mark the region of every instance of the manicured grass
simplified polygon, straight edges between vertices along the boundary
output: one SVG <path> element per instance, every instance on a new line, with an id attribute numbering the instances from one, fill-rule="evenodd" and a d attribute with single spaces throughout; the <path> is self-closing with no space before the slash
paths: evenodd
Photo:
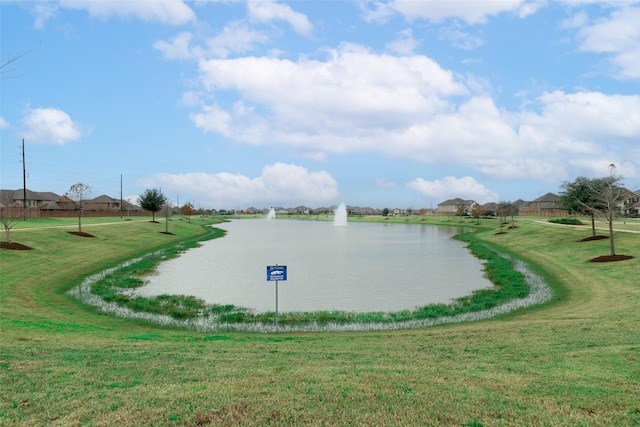
<path id="1" fill-rule="evenodd" d="M 0 425 L 413 425 L 554 426 L 577 425 L 630 426 L 640 424 L 640 335 L 640 284 L 640 234 L 616 232 L 616 252 L 636 256 L 632 260 L 605 264 L 585 262 L 592 257 L 608 253 L 608 241 L 578 242 L 589 230 L 517 218 L 515 228 L 498 235 L 496 220 L 481 220 L 480 227 L 466 221 L 463 226 L 479 230 L 475 237 L 527 262 L 554 287 L 555 299 L 542 307 L 532 307 L 487 321 L 390 332 L 257 334 L 245 333 L 201 333 L 161 328 L 144 322 L 103 315 L 64 294 L 87 276 L 149 251 L 212 236 L 200 220 L 170 222 L 171 235 L 162 234 L 165 225 L 144 222 L 82 227 L 97 237 L 88 240 L 57 229 L 19 230 L 12 238 L 34 250 L 0 252 L 1 347 L 0 352 L 1 392 Z M 441 218 L 414 218 L 407 222 L 447 223 Z"/>

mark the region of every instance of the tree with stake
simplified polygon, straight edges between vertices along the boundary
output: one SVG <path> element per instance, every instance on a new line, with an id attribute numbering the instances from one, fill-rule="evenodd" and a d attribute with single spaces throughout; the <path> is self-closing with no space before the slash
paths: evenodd
<path id="1" fill-rule="evenodd" d="M 81 233 L 82 232 L 81 225 L 81 219 L 83 210 L 86 205 L 87 199 L 91 191 L 91 189 L 89 185 L 80 182 L 72 185 L 68 191 L 64 196 L 68 199 L 72 201 L 74 206 L 78 213 L 78 232 Z"/>
<path id="2" fill-rule="evenodd" d="M 161 210 L 163 206 L 167 201 L 167 199 L 159 189 L 154 188 L 152 189 L 146 189 L 142 195 L 140 195 L 140 206 L 144 209 L 152 213 L 152 222 L 156 222 L 155 219 L 155 213 Z"/>

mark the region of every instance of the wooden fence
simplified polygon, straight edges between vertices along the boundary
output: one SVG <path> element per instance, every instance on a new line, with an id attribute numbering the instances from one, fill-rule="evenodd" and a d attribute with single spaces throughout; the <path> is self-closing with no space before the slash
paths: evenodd
<path id="1" fill-rule="evenodd" d="M 78 217 L 78 212 L 74 210 L 43 210 L 35 208 L 26 208 L 27 219 L 42 218 L 74 218 Z M 121 212 L 117 211 L 82 211 L 82 218 L 97 217 L 130 217 L 151 216 L 153 213 L 146 211 L 125 211 Z M 24 209 L 20 207 L 13 207 L 11 208 L 0 208 L 0 215 L 4 218 L 24 218 Z"/>

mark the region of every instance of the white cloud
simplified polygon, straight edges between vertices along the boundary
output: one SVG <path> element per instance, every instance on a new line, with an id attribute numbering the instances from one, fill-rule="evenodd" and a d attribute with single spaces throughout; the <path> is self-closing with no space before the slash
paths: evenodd
<path id="1" fill-rule="evenodd" d="M 6 129 L 10 127 L 10 123 L 6 121 L 3 117 L 0 117 L 0 129 Z"/>
<path id="2" fill-rule="evenodd" d="M 265 43 L 269 41 L 267 35 L 262 32 L 249 28 L 245 23 L 235 22 L 226 26 L 221 33 L 214 37 L 208 39 L 206 43 L 208 52 L 215 57 L 225 58 L 232 53 L 241 53 L 253 50 L 255 43 Z"/>
<path id="3" fill-rule="evenodd" d="M 371 8 L 366 13 L 365 19 L 369 21 L 381 21 L 387 19 L 393 11 L 402 15 L 409 21 L 423 19 L 433 22 L 440 22 L 447 19 L 459 19 L 471 24 L 484 24 L 489 17 L 506 12 L 512 12 L 523 18 L 538 9 L 534 5 L 523 0 L 479 1 L 475 0 L 437 1 L 397 0 L 389 2 L 374 2 Z"/>
<path id="4" fill-rule="evenodd" d="M 445 95 L 461 95 L 466 93 L 466 87 L 455 79 L 453 73 L 445 70 L 426 56 L 395 57 L 390 55 L 377 55 L 360 46 L 346 44 L 337 49 L 329 51 L 329 57 L 326 61 L 302 59 L 296 62 L 284 59 L 261 57 L 249 57 L 227 60 L 200 61 L 201 81 L 207 91 L 229 90 L 236 91 L 246 102 L 263 106 L 270 116 L 258 124 L 261 128 L 266 121 L 279 140 L 294 145 L 302 144 L 315 150 L 344 152 L 358 149 L 352 144 L 344 147 L 342 137 L 339 141 L 325 140 L 324 135 L 346 135 L 360 147 L 359 137 L 384 129 L 402 129 L 421 119 L 448 107 L 449 103 L 441 98 Z M 197 126 L 210 130 L 204 121 L 198 121 Z M 252 143 L 265 143 L 273 140 L 274 134 L 271 139 Z M 218 121 L 221 115 L 215 114 L 214 120 Z"/>
<path id="5" fill-rule="evenodd" d="M 53 143 L 63 145 L 69 142 L 77 140 L 86 135 L 90 134 L 91 130 L 79 123 L 73 121 L 67 113 L 61 110 L 53 108 L 35 108 L 27 111 L 23 120 L 24 132 L 24 136 L 27 141 L 32 142 Z"/>
<path id="6" fill-rule="evenodd" d="M 217 209 L 230 209 L 254 204 L 258 208 L 278 205 L 303 204 L 315 207 L 331 201 L 338 196 L 337 183 L 333 177 L 325 171 L 311 172 L 303 167 L 291 164 L 276 163 L 264 167 L 260 176 L 255 178 L 225 172 L 213 173 L 158 174 L 139 180 L 138 184 L 147 187 L 162 187 L 163 192 L 178 193 L 183 200 L 189 199 L 194 202 L 207 205 Z"/>
<path id="7" fill-rule="evenodd" d="M 467 176 L 459 178 L 448 176 L 443 178 L 432 181 L 428 181 L 421 178 L 418 178 L 406 184 L 407 187 L 420 193 L 423 197 L 442 200 L 453 198 L 470 199 L 482 204 L 489 202 L 499 202 L 499 196 L 485 187 L 485 186 L 477 182 L 473 177 Z"/>
<path id="8" fill-rule="evenodd" d="M 176 59 L 190 59 L 198 56 L 198 50 L 195 50 L 190 46 L 192 38 L 192 34 L 188 32 L 182 32 L 172 38 L 170 42 L 159 40 L 153 43 L 153 47 L 162 53 L 165 59 L 175 60 Z"/>
<path id="9" fill-rule="evenodd" d="M 204 92 L 214 96 L 218 90 L 237 94 L 238 100 L 226 105 L 221 100 L 211 105 L 200 104 L 200 110 L 189 115 L 195 125 L 207 132 L 214 132 L 236 141 L 254 145 L 278 144 L 289 146 L 298 154 L 310 158 L 325 159 L 328 153 L 340 154 L 365 152 L 420 161 L 429 164 L 467 166 L 494 178 L 531 178 L 547 182 L 561 180 L 580 172 L 571 161 L 580 158 L 597 158 L 607 152 L 610 144 L 629 144 L 640 137 L 640 96 L 612 95 L 595 92 L 564 93 L 560 91 L 542 94 L 527 110 L 512 112 L 499 109 L 482 84 L 473 75 L 464 80 L 423 55 L 397 56 L 373 53 L 360 45 L 345 44 L 329 51 L 326 60 L 300 59 L 296 61 L 266 57 L 200 60 L 200 77 Z M 638 170 L 640 160 L 632 160 Z"/>
<path id="10" fill-rule="evenodd" d="M 269 22 L 275 20 L 281 20 L 290 24 L 297 33 L 305 35 L 310 34 L 313 29 L 312 25 L 304 14 L 293 11 L 289 5 L 279 3 L 269 0 L 249 0 L 247 4 L 248 6 L 249 16 L 252 21 L 259 22 Z"/>
<path id="11" fill-rule="evenodd" d="M 576 21 L 575 25 L 584 24 L 578 35 L 581 41 L 580 50 L 584 51 L 609 54 L 611 62 L 615 68 L 617 77 L 624 79 L 640 79 L 640 24 L 640 7 L 621 7 L 614 10 L 608 18 L 601 19 L 590 25 L 585 25 L 584 19 Z"/>
<path id="12" fill-rule="evenodd" d="M 625 138 L 631 140 L 640 136 L 640 95 L 609 95 L 599 92 L 581 92 L 569 94 L 561 91 L 549 92 L 538 97 L 544 108 L 538 118 L 531 120 L 531 124 L 537 124 L 551 135 L 564 136 L 576 141 L 590 142 L 592 143 L 609 138 Z M 537 119 L 542 122 L 536 123 Z"/>
<path id="13" fill-rule="evenodd" d="M 41 4 L 35 4 L 31 12 L 35 15 L 34 28 L 40 30 L 44 28 L 46 21 L 56 15 L 57 9 L 56 5 L 50 4 Z"/>
<path id="14" fill-rule="evenodd" d="M 126 1 L 110 0 L 60 0 L 60 7 L 71 9 L 85 10 L 93 17 L 101 19 L 107 19 L 112 16 L 116 16 L 120 18 L 136 18 L 145 21 L 159 22 L 163 24 L 174 25 L 180 25 L 196 21 L 196 16 L 192 9 L 181 0 Z"/>
<path id="15" fill-rule="evenodd" d="M 395 41 L 387 43 L 386 48 L 389 51 L 401 55 L 410 55 L 414 53 L 415 49 L 419 46 L 419 42 L 413 37 L 412 29 L 406 29 L 398 33 L 398 37 Z"/>
<path id="16" fill-rule="evenodd" d="M 34 28 L 43 29 L 47 21 L 55 16 L 59 9 L 83 10 L 89 13 L 92 17 L 105 20 L 113 16 L 125 19 L 136 18 L 144 21 L 153 22 L 176 26 L 196 21 L 196 16 L 192 9 L 182 0 L 151 0 L 147 1 L 139 0 L 132 1 L 118 0 L 61 0 L 57 3 L 48 1 L 36 3 L 30 12 L 35 15 Z"/>
<path id="17" fill-rule="evenodd" d="M 462 30 L 459 24 L 456 23 L 452 25 L 443 27 L 439 33 L 439 37 L 450 42 L 454 46 L 466 50 L 472 50 L 484 45 L 484 40 L 482 35 L 472 34 L 470 32 Z"/>

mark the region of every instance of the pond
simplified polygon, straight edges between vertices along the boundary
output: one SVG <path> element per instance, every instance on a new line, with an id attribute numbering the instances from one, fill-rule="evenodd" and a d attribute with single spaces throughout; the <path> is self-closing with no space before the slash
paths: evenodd
<path id="1" fill-rule="evenodd" d="M 337 310 L 357 312 L 392 312 L 438 303 L 449 303 L 453 299 L 467 295 L 475 290 L 493 286 L 483 275 L 482 263 L 470 254 L 464 243 L 451 238 L 461 228 L 403 224 L 351 223 L 345 227 L 338 227 L 329 222 L 315 221 L 244 219 L 216 225 L 228 231 L 225 237 L 204 242 L 198 247 L 160 265 L 156 274 L 148 278 L 148 283 L 136 292 L 141 295 L 180 294 L 198 297 L 210 304 L 232 304 L 262 312 L 275 310 L 275 282 L 267 282 L 266 266 L 287 266 L 287 280 L 278 282 L 278 312 Z"/>

